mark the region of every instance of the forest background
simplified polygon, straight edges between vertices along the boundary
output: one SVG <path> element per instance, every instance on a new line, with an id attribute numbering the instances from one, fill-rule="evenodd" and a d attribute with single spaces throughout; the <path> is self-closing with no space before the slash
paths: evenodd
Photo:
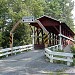
<path id="1" fill-rule="evenodd" d="M 7 48 L 5 47 L 9 47 L 9 40 L 10 32 L 13 26 L 18 20 L 22 19 L 22 17 L 27 16 L 34 16 L 35 18 L 36 19 L 44 15 L 50 16 L 60 21 L 65 22 L 74 32 L 74 25 L 72 17 L 74 15 L 71 13 L 74 7 L 74 2 L 71 0 L 0 0 L 0 47 Z M 31 37 L 31 29 L 30 29 L 28 24 L 22 23 L 20 23 L 20 24 L 16 30 L 15 29 L 14 36 L 14 45 L 12 46 L 18 46 L 28 44 L 30 44 L 32 40 Z"/>

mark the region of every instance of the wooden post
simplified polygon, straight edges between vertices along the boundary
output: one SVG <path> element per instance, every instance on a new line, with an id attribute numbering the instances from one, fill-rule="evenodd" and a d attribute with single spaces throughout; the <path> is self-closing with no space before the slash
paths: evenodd
<path id="1" fill-rule="evenodd" d="M 10 42 L 11 54 L 13 53 L 13 33 L 10 33 Z"/>
<path id="2" fill-rule="evenodd" d="M 37 42 L 39 45 L 39 29 L 37 27 Z"/>
<path id="3" fill-rule="evenodd" d="M 52 39 L 53 37 L 51 32 L 51 34 L 51 47 L 52 45 Z"/>
<path id="4" fill-rule="evenodd" d="M 50 61 L 52 64 L 53 62 L 53 55 L 51 53 L 50 58 L 51 56 Z M 52 58 L 52 59 L 51 60 L 51 58 Z"/>
<path id="5" fill-rule="evenodd" d="M 51 46 L 51 33 L 50 31 L 49 40 L 49 46 Z"/>
<path id="6" fill-rule="evenodd" d="M 42 44 L 44 44 L 43 35 L 43 30 L 41 28 L 42 36 Z"/>
<path id="7" fill-rule="evenodd" d="M 64 35 L 64 28 L 62 28 L 62 35 Z M 62 46 L 64 42 L 64 38 L 62 36 Z"/>
<path id="8" fill-rule="evenodd" d="M 69 41 L 71 40 L 68 40 L 68 44 L 69 46 Z M 69 31 L 68 33 L 68 38 L 69 36 Z"/>
<path id="9" fill-rule="evenodd" d="M 57 45 L 57 35 L 55 33 L 55 45 Z"/>
<path id="10" fill-rule="evenodd" d="M 60 32 L 59 40 L 60 48 L 62 51 L 62 42 L 61 31 L 61 25 L 59 26 Z"/>
<path id="11" fill-rule="evenodd" d="M 56 35 L 54 33 L 54 45 L 56 45 Z"/>
<path id="12" fill-rule="evenodd" d="M 55 45 L 54 42 L 55 42 L 54 39 L 54 33 L 52 34 L 53 38 L 53 42 L 52 40 L 53 44 L 54 45 Z"/>
<path id="13" fill-rule="evenodd" d="M 32 40 L 33 47 L 33 51 L 34 49 L 35 39 L 34 35 L 35 37 L 35 35 L 34 31 L 35 33 L 35 28 L 33 28 Z"/>
<path id="14" fill-rule="evenodd" d="M 52 33 L 52 45 L 54 45 L 54 33 Z"/>
<path id="15" fill-rule="evenodd" d="M 32 44 L 34 45 L 35 44 L 34 39 L 35 39 L 34 36 L 35 35 L 34 32 L 34 27 L 33 30 L 33 40 Z"/>
<path id="16" fill-rule="evenodd" d="M 71 62 L 67 61 L 67 65 L 70 66 L 70 63 Z M 70 57 L 67 57 L 68 60 L 70 60 Z"/>

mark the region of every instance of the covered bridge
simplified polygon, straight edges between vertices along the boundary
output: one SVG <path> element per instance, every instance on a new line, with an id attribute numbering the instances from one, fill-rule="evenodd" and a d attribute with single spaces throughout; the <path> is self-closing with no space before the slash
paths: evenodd
<path id="1" fill-rule="evenodd" d="M 74 37 L 74 33 L 66 24 L 55 19 L 48 16 L 43 16 L 39 18 L 34 22 L 29 24 L 32 26 L 34 26 L 34 47 L 35 49 L 42 48 L 46 47 L 60 44 L 61 48 L 60 46 L 61 49 L 70 44 L 73 45 L 74 39 L 73 41 Z M 47 33 L 43 30 L 45 30 L 49 33 L 45 34 Z"/>

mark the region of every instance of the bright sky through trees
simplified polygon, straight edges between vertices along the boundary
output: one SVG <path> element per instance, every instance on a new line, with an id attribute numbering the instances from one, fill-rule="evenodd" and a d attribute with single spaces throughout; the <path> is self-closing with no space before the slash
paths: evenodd
<path id="1" fill-rule="evenodd" d="M 74 2 L 74 8 L 72 12 L 73 13 L 74 23 L 75 25 L 75 0 L 73 0 Z"/>

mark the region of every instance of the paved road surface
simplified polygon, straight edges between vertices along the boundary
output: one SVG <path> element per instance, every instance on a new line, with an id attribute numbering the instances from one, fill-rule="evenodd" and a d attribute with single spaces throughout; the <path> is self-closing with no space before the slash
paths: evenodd
<path id="1" fill-rule="evenodd" d="M 42 75 L 47 75 L 47 73 L 49 73 L 53 71 L 56 71 L 65 69 L 70 68 L 66 65 L 62 64 L 53 64 L 47 61 L 44 55 L 44 50 L 32 50 L 34 51 L 30 51 L 19 54 L 12 56 L 11 56 L 7 58 L 0 59 L 0 75 L 37 75 L 35 74 Z"/>

